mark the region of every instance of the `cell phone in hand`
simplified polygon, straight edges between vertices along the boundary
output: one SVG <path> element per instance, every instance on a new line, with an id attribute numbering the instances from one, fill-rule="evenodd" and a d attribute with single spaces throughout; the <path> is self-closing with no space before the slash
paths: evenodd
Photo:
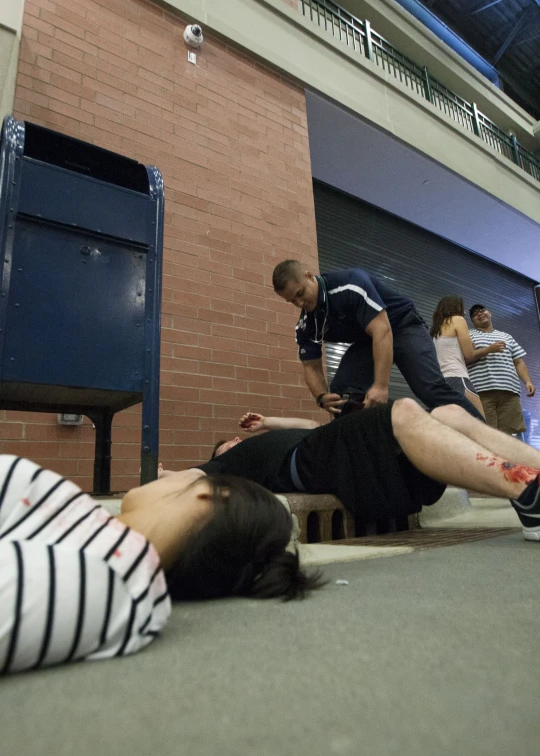
<path id="1" fill-rule="evenodd" d="M 363 409 L 365 405 L 363 401 L 357 401 L 356 399 L 350 400 L 350 395 L 344 394 L 342 398 L 347 398 L 347 404 L 343 405 L 341 415 L 344 416 L 359 411 Z"/>

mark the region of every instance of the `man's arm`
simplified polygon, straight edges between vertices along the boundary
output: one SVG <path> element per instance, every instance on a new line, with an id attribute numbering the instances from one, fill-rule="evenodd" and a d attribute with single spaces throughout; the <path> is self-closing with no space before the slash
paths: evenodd
<path id="1" fill-rule="evenodd" d="M 456 329 L 456 333 L 466 364 L 472 364 L 476 362 L 491 353 L 502 352 L 506 346 L 505 341 L 498 341 L 485 347 L 477 348 L 474 345 L 466 322 L 464 318 L 456 315 L 453 319 L 453 323 Z"/>
<path id="2" fill-rule="evenodd" d="M 525 385 L 527 392 L 527 397 L 533 397 L 535 394 L 535 387 L 532 382 L 530 378 L 526 364 L 522 358 L 514 359 L 514 365 L 519 376 L 522 381 Z"/>
<path id="3" fill-rule="evenodd" d="M 506 344 L 504 341 L 499 341 L 493 343 L 486 347 L 474 348 L 472 358 L 470 359 L 465 358 L 466 364 L 473 364 L 477 362 L 489 354 L 496 353 L 504 351 Z"/>
<path id="4" fill-rule="evenodd" d="M 302 361 L 304 372 L 305 381 L 312 394 L 315 399 L 324 394 L 321 401 L 322 407 L 331 414 L 338 414 L 342 411 L 339 408 L 344 402 L 339 394 L 329 393 L 326 378 L 324 374 L 321 358 L 316 360 Z"/>
<path id="5" fill-rule="evenodd" d="M 317 421 L 300 418 L 266 417 L 257 413 L 247 413 L 240 418 L 239 425 L 245 432 L 254 433 L 263 430 L 292 429 L 313 429 L 321 425 Z"/>
<path id="6" fill-rule="evenodd" d="M 364 329 L 372 339 L 373 358 L 374 364 L 374 382 L 366 394 L 364 402 L 366 408 L 373 405 L 386 403 L 388 399 L 388 387 L 393 359 L 393 335 L 386 311 L 382 310 Z"/>

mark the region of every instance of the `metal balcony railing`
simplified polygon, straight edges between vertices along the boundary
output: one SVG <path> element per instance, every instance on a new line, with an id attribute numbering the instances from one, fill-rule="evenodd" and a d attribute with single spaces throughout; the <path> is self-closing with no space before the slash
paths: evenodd
<path id="1" fill-rule="evenodd" d="M 538 181 L 540 181 L 540 159 L 520 145 L 515 136 L 505 132 L 478 110 L 476 104 L 468 102 L 444 86 L 429 74 L 427 67 L 421 68 L 397 50 L 387 41 L 373 30 L 367 20 L 361 21 L 330 0 L 298 0 L 300 9 L 304 16 L 359 54 L 367 58 L 409 88 L 413 90 L 466 129 L 480 138 L 493 149 L 517 165 Z"/>

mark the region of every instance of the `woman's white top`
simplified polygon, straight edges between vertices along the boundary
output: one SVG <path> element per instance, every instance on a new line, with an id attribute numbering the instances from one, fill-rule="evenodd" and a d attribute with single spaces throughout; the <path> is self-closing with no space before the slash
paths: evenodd
<path id="1" fill-rule="evenodd" d="M 457 337 L 450 337 L 440 336 L 433 339 L 441 371 L 444 377 L 458 377 L 469 378 L 469 375 L 463 354 Z"/>
<path id="2" fill-rule="evenodd" d="M 100 659 L 134 653 L 151 642 L 164 625 L 170 613 L 170 599 L 157 552 L 147 539 L 112 516 L 73 483 L 27 460 L 10 455 L 0 455 L 0 674 L 84 659 Z"/>

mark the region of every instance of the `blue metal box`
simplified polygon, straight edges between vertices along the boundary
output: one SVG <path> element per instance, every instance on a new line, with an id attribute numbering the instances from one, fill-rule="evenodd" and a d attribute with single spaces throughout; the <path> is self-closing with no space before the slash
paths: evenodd
<path id="1" fill-rule="evenodd" d="M 0 165 L 0 408 L 9 409 L 86 414 L 96 426 L 96 450 L 93 492 L 103 494 L 110 490 L 111 424 L 115 412 L 142 401 L 141 483 L 157 476 L 159 420 L 159 354 L 163 229 L 163 182 L 158 169 L 52 131 L 7 117 L 3 124 Z"/>

